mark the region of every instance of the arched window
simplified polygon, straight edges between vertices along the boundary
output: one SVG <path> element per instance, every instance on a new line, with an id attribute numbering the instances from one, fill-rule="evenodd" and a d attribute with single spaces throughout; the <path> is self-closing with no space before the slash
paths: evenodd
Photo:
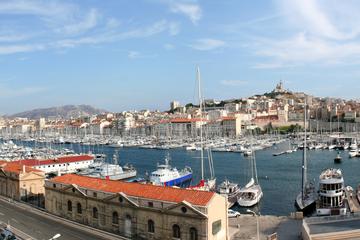
<path id="1" fill-rule="evenodd" d="M 180 238 L 180 227 L 176 224 L 174 224 L 172 228 L 173 230 L 173 238 Z"/>
<path id="2" fill-rule="evenodd" d="M 198 236 L 197 229 L 193 227 L 191 228 L 190 229 L 190 240 L 198 240 Z"/>
<path id="3" fill-rule="evenodd" d="M 78 214 L 82 214 L 82 207 L 80 203 L 77 203 L 77 212 Z"/>
<path id="4" fill-rule="evenodd" d="M 150 233 L 154 233 L 155 232 L 155 228 L 154 221 L 150 219 L 149 221 L 148 219 L 148 232 Z"/>
<path id="5" fill-rule="evenodd" d="M 97 219 L 98 217 L 98 210 L 95 206 L 93 209 L 93 218 Z"/>
<path id="6" fill-rule="evenodd" d="M 71 213 L 72 209 L 72 202 L 69 200 L 68 199 L 67 206 L 68 211 L 70 211 Z"/>
<path id="7" fill-rule="evenodd" d="M 117 212 L 115 210 L 112 215 L 112 223 L 115 224 L 119 224 L 119 217 Z"/>

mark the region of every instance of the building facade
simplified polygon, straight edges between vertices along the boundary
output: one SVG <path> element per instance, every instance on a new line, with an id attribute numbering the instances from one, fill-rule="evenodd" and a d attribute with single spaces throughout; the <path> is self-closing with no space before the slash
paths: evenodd
<path id="1" fill-rule="evenodd" d="M 47 180 L 45 184 L 46 200 L 46 210 L 53 214 L 133 239 L 152 239 L 171 240 L 178 239 L 201 240 L 228 240 L 227 200 L 216 193 L 203 191 L 181 189 L 144 184 L 98 179 L 69 174 Z"/>
<path id="2" fill-rule="evenodd" d="M 26 201 L 31 198 L 36 199 L 42 199 L 44 194 L 45 173 L 41 171 L 18 163 L 8 162 L 2 161 L 0 164 L 0 195 L 8 197 L 17 200 L 24 200 Z"/>

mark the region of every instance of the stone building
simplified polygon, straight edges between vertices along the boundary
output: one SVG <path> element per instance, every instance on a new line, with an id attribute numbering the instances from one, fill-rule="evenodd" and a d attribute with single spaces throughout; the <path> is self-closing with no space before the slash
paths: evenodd
<path id="1" fill-rule="evenodd" d="M 151 185 L 99 179 L 70 174 L 57 177 L 46 181 L 45 185 L 46 199 L 46 208 L 50 213 L 117 234 L 133 239 L 151 239 L 172 240 L 176 239 L 203 240 L 228 240 L 227 202 L 225 198 L 213 192 L 201 191 Z"/>
<path id="2" fill-rule="evenodd" d="M 42 199 L 44 192 L 45 173 L 39 170 L 28 167 L 19 163 L 15 163 L 2 161 L 0 163 L 0 191 L 1 195 L 12 198 L 16 200 L 27 200 L 31 198 L 38 199 L 38 198 Z"/>

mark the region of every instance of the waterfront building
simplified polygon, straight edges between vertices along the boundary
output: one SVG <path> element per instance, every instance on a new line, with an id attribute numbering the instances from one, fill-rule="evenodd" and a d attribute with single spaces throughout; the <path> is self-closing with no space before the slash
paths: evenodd
<path id="1" fill-rule="evenodd" d="M 203 240 L 228 240 L 228 232 L 227 202 L 225 198 L 213 192 L 183 189 L 145 184 L 124 182 L 92 178 L 70 174 L 47 180 L 45 184 L 46 208 L 50 213 L 84 224 L 134 239 L 156 239 L 167 240 L 180 239 Z"/>
<path id="2" fill-rule="evenodd" d="M 44 172 L 24 165 L 20 163 L 12 162 L 0 161 L 0 195 L 8 197 L 17 200 L 27 200 L 28 198 L 37 197 L 40 195 L 43 196 L 44 192 L 44 186 L 45 174 Z"/>
<path id="3" fill-rule="evenodd" d="M 66 173 L 75 173 L 82 169 L 88 168 L 90 164 L 94 163 L 94 157 L 89 155 L 75 155 L 71 156 L 67 156 L 50 159 L 41 160 L 35 159 L 30 159 L 14 161 L 14 163 L 19 163 L 17 164 L 25 165 L 32 168 L 43 171 L 46 174 L 56 174 L 58 175 Z"/>

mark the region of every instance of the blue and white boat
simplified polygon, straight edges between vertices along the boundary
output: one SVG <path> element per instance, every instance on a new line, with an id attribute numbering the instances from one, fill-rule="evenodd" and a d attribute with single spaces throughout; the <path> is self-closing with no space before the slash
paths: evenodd
<path id="1" fill-rule="evenodd" d="M 180 171 L 179 172 L 176 168 L 172 168 L 169 164 L 169 157 L 168 155 L 165 159 L 165 164 L 158 164 L 157 169 L 157 170 L 152 172 L 150 176 L 150 182 L 155 185 L 166 186 L 172 186 L 185 187 L 183 188 L 189 187 L 192 179 L 192 170 L 190 167 L 186 167 Z"/>

